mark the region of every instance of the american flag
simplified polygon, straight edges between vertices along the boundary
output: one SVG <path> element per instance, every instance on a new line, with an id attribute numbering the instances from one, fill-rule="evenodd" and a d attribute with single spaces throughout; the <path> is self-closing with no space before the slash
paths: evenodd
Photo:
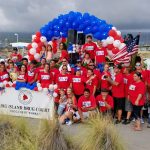
<path id="1" fill-rule="evenodd" d="M 116 62 L 121 62 L 125 63 L 130 62 L 131 56 L 137 52 L 138 52 L 138 47 L 140 35 L 137 35 L 136 37 L 128 41 L 125 47 L 122 49 L 116 54 L 112 57 L 112 60 Z"/>

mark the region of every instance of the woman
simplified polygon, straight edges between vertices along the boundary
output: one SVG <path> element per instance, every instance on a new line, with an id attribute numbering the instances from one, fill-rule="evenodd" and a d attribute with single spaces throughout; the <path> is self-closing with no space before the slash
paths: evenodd
<path id="1" fill-rule="evenodd" d="M 86 79 L 86 83 L 85 81 L 86 85 L 85 88 L 89 89 L 90 90 L 90 94 L 95 95 L 97 83 L 98 82 L 96 76 L 93 71 L 92 69 L 88 69 Z"/>
<path id="2" fill-rule="evenodd" d="M 52 60 L 53 55 L 52 50 L 52 46 L 51 45 L 47 45 L 46 54 L 46 58 L 47 62 L 50 62 L 51 58 Z"/>
<path id="3" fill-rule="evenodd" d="M 131 84 L 130 84 L 128 93 L 129 93 L 128 99 L 130 100 L 133 106 L 133 113 L 136 120 L 135 123 L 134 129 L 135 131 L 139 131 L 143 130 L 141 128 L 140 116 L 140 112 L 145 102 L 145 96 L 146 88 L 144 82 L 142 80 L 142 74 L 140 72 L 136 72 L 135 74 L 134 72 L 133 78 L 134 82 Z"/>
<path id="4" fill-rule="evenodd" d="M 67 49 L 66 44 L 61 42 L 59 45 L 60 55 L 60 56 L 59 62 L 61 62 L 63 58 L 67 58 L 65 59 L 69 60 L 69 55 Z"/>
<path id="5" fill-rule="evenodd" d="M 0 65 L 0 82 L 6 82 L 4 81 L 8 82 L 9 80 L 9 75 L 7 71 L 6 70 L 5 63 L 1 62 Z"/>
<path id="6" fill-rule="evenodd" d="M 110 72 L 109 71 L 109 65 L 107 64 L 104 65 L 104 70 L 101 75 L 101 89 L 106 89 L 111 90 L 111 85 L 106 79 L 106 78 L 110 78 L 111 76 Z"/>
<path id="7" fill-rule="evenodd" d="M 19 71 L 18 76 L 16 81 L 16 85 L 15 89 L 18 90 L 21 88 L 25 88 L 26 87 L 27 77 L 27 69 L 25 65 L 22 65 L 21 68 L 20 73 Z"/>
<path id="8" fill-rule="evenodd" d="M 50 74 L 50 65 L 47 63 L 46 62 L 44 69 L 44 70 L 42 73 L 41 71 L 38 77 L 38 82 L 41 83 L 41 87 L 44 88 L 49 88 L 49 85 L 52 84 L 53 84 L 53 76 L 51 72 Z"/>
<path id="9" fill-rule="evenodd" d="M 78 119 L 75 112 L 76 112 L 77 108 L 77 102 L 73 92 L 71 88 L 68 88 L 67 91 L 67 101 L 65 113 L 59 118 L 60 123 L 64 124 L 65 122 L 67 125 L 71 125 L 76 119 Z"/>
<path id="10" fill-rule="evenodd" d="M 46 46 L 44 45 L 43 44 L 42 49 L 40 52 L 40 61 L 43 60 L 41 59 L 46 57 Z"/>

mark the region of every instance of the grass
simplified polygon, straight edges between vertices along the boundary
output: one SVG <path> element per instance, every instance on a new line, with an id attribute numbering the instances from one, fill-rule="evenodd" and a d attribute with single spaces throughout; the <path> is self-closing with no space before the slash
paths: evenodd
<path id="1" fill-rule="evenodd" d="M 118 134 L 118 133 L 110 118 L 109 117 L 105 117 L 98 115 L 94 118 L 91 118 L 84 126 L 84 130 L 85 130 L 82 134 L 78 140 L 82 141 L 81 144 L 80 149 L 83 150 L 125 150 L 124 144 L 123 144 L 122 140 Z M 84 139 L 83 137 L 84 135 Z"/>

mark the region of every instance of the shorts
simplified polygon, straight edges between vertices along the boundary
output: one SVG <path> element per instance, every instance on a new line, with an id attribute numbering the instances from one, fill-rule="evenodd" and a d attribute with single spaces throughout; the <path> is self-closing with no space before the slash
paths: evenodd
<path id="1" fill-rule="evenodd" d="M 27 83 L 26 88 L 32 90 L 34 90 L 35 87 L 37 87 L 37 83 L 35 82 L 31 83 L 33 84 Z"/>
<path id="2" fill-rule="evenodd" d="M 133 111 L 133 107 L 131 101 L 126 98 L 125 101 L 125 111 L 126 111 L 129 112 L 127 111 L 132 112 Z"/>
<path id="3" fill-rule="evenodd" d="M 124 110 L 125 108 L 125 98 L 115 98 L 114 96 L 114 110 Z"/>
<path id="4" fill-rule="evenodd" d="M 65 108 L 66 107 L 63 107 L 60 105 L 59 104 L 57 112 L 60 117 L 64 112 Z"/>
<path id="5" fill-rule="evenodd" d="M 143 106 L 139 106 L 133 105 L 133 113 L 134 117 L 136 120 L 140 118 L 141 118 L 140 113 L 142 109 Z"/>
<path id="6" fill-rule="evenodd" d="M 21 82 L 17 81 L 16 84 L 16 85 L 15 89 L 18 90 L 22 88 L 25 88 L 26 86 L 26 82 Z"/>

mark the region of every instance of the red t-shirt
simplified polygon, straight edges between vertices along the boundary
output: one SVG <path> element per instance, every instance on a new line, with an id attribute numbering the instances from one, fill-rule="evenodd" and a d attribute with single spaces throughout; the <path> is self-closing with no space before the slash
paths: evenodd
<path id="1" fill-rule="evenodd" d="M 63 60 L 61 59 L 66 58 L 68 61 L 69 59 L 69 55 L 67 50 L 62 50 L 61 53 L 60 60 Z"/>
<path id="2" fill-rule="evenodd" d="M 107 55 L 107 50 L 104 48 L 98 48 L 98 46 L 95 52 L 96 60 L 96 64 L 103 63 L 107 62 L 106 61 L 105 58 Z"/>
<path id="3" fill-rule="evenodd" d="M 10 56 L 14 63 L 15 62 L 20 62 L 22 58 L 22 55 L 18 53 L 16 54 L 12 53 Z"/>
<path id="4" fill-rule="evenodd" d="M 125 91 L 125 95 L 127 98 L 128 94 L 129 86 L 133 81 L 133 75 L 131 74 L 127 75 L 124 75 L 124 79 Z"/>
<path id="5" fill-rule="evenodd" d="M 93 59 L 95 59 L 95 50 L 97 49 L 97 45 L 93 42 L 89 42 L 91 43 L 86 43 L 84 44 L 82 49 L 86 51 L 85 52 L 90 54 L 90 58 Z"/>
<path id="6" fill-rule="evenodd" d="M 131 84 L 130 83 L 129 90 L 129 99 L 134 106 L 135 104 L 135 102 L 139 94 L 142 94 L 142 97 L 139 102 L 139 106 L 143 106 L 145 102 L 145 98 L 146 88 L 144 82 L 140 81 L 141 82 L 135 82 Z"/>
<path id="7" fill-rule="evenodd" d="M 70 86 L 71 80 L 71 78 L 69 74 L 64 75 L 60 74 L 59 74 L 56 79 L 56 85 L 57 83 L 59 90 L 61 88 L 66 89 Z"/>
<path id="8" fill-rule="evenodd" d="M 75 76 L 75 74 L 72 78 L 72 87 L 75 95 L 82 95 L 84 91 L 85 85 L 84 87 L 85 79 L 83 76 Z"/>
<path id="9" fill-rule="evenodd" d="M 102 95 L 98 95 L 96 98 L 96 102 L 100 112 L 106 112 L 107 110 L 107 108 L 104 101 L 102 97 Z M 111 106 L 112 109 L 114 106 L 113 98 L 109 95 L 105 98 L 107 99 L 105 100 L 107 104 Z"/>
<path id="10" fill-rule="evenodd" d="M 83 106 L 87 108 L 91 108 L 95 107 L 96 109 L 96 102 L 95 97 L 91 95 L 88 99 L 86 98 L 85 97 L 84 95 L 80 97 L 78 101 L 78 108 L 81 109 L 82 112 L 88 112 L 86 110 L 82 110 L 82 108 Z"/>
<path id="11" fill-rule="evenodd" d="M 58 74 L 60 74 L 59 70 L 56 68 L 52 68 L 54 69 L 50 69 L 50 73 L 54 74 L 53 75 L 53 80 L 55 84 L 56 82 L 56 78 Z"/>
<path id="12" fill-rule="evenodd" d="M 116 86 L 117 85 L 112 85 L 112 93 L 113 97 L 118 98 L 124 98 L 125 96 L 124 84 L 123 75 L 122 73 L 118 73 L 120 74 L 116 74 L 114 80 L 114 81 L 120 83 Z"/>
<path id="13" fill-rule="evenodd" d="M 106 76 L 111 77 L 111 74 L 108 72 L 103 72 L 101 75 L 101 89 L 105 89 L 103 88 L 110 90 L 111 84 L 105 79 L 107 78 L 103 78 Z"/>
<path id="14" fill-rule="evenodd" d="M 9 81 L 9 75 L 5 70 L 4 72 L 0 72 L 0 82 L 7 81 Z"/>
<path id="15" fill-rule="evenodd" d="M 90 94 L 93 94 L 94 86 L 97 86 L 97 78 L 95 78 L 97 77 L 93 78 L 90 82 L 86 83 L 85 87 L 90 90 Z M 91 77 L 86 77 L 85 79 L 87 82 L 90 78 Z"/>
<path id="16" fill-rule="evenodd" d="M 39 73 L 44 71 L 44 66 L 41 66 L 37 68 L 37 72 Z"/>
<path id="17" fill-rule="evenodd" d="M 23 80 L 27 81 L 27 74 L 25 72 L 25 74 L 20 72 L 17 78 L 17 80 Z"/>
<path id="18" fill-rule="evenodd" d="M 41 84 L 42 88 L 48 88 L 51 83 L 52 85 L 53 80 L 53 76 L 52 73 L 50 73 L 40 72 L 38 78 L 38 79 Z"/>
<path id="19" fill-rule="evenodd" d="M 32 69 L 31 70 L 30 65 L 27 70 L 27 74 L 28 82 L 32 82 L 35 78 L 35 77 L 38 72 L 36 68 Z"/>

